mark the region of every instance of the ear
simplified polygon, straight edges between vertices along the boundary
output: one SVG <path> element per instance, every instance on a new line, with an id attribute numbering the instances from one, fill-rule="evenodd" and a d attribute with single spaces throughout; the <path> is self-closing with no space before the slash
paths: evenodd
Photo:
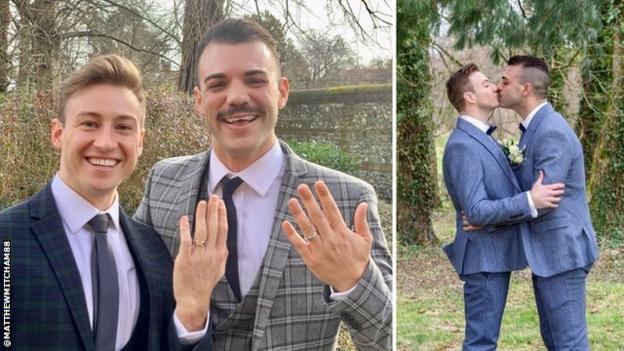
<path id="1" fill-rule="evenodd" d="M 467 91 L 465 93 L 464 91 L 463 97 L 465 102 L 471 104 L 476 104 L 476 96 L 473 92 Z"/>
<path id="2" fill-rule="evenodd" d="M 55 150 L 60 151 L 61 151 L 62 147 L 62 143 L 63 127 L 62 122 L 57 118 L 56 118 L 52 120 L 51 129 L 51 141 Z"/>
<path id="3" fill-rule="evenodd" d="M 531 84 L 532 83 L 527 82 L 522 85 L 522 96 L 526 96 L 524 97 L 531 95 L 533 92 L 533 88 Z"/>
<path id="4" fill-rule="evenodd" d="M 143 151 L 144 140 L 145 130 L 144 128 L 141 128 L 139 136 L 138 152 L 138 156 L 141 156 Z"/>
<path id="5" fill-rule="evenodd" d="M 195 101 L 195 108 L 197 112 L 201 114 L 201 105 L 202 99 L 200 87 L 196 86 L 195 86 L 193 90 Z"/>
<path id="6" fill-rule="evenodd" d="M 288 100 L 289 92 L 289 83 L 288 79 L 284 76 L 283 76 L 279 79 L 278 84 L 278 88 L 280 95 L 280 97 L 278 101 L 278 108 L 281 109 L 285 106 Z"/>

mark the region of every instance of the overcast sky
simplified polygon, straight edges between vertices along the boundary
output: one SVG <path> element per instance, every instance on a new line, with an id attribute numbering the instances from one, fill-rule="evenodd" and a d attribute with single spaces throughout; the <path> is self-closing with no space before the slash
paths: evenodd
<path id="1" fill-rule="evenodd" d="M 392 58 L 392 28 L 385 23 L 379 22 L 378 25 L 386 27 L 381 29 L 375 29 L 373 24 L 361 0 L 343 0 L 344 4 L 350 6 L 358 17 L 360 24 L 371 38 L 365 38 L 359 37 L 342 15 L 337 0 L 316 0 L 298 1 L 305 4 L 306 10 L 295 4 L 296 0 L 234 0 L 232 11 L 235 16 L 242 16 L 256 13 L 256 1 L 261 12 L 267 10 L 280 20 L 284 19 L 285 3 L 289 3 L 291 16 L 303 30 L 313 29 L 331 36 L 339 34 L 347 41 L 352 48 L 361 58 L 365 64 L 372 59 L 380 57 L 387 59 Z M 374 11 L 378 11 L 384 20 L 392 23 L 394 19 L 394 5 L 392 0 L 367 0 L 368 6 Z M 174 0 L 157 0 L 166 8 L 171 8 Z M 294 27 L 289 36 L 296 41 L 298 36 L 303 35 Z M 332 8 L 328 12 L 328 6 Z"/>

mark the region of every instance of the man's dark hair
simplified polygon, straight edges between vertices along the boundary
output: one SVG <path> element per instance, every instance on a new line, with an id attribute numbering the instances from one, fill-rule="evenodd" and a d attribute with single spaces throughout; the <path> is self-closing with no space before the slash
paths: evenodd
<path id="1" fill-rule="evenodd" d="M 546 98 L 548 94 L 548 90 L 550 82 L 549 77 L 549 69 L 547 63 L 542 59 L 537 57 L 526 55 L 517 55 L 511 57 L 506 63 L 510 66 L 520 66 L 523 68 L 520 76 L 523 84 L 528 82 L 532 85 L 536 96 L 542 98 Z"/>
<path id="2" fill-rule="evenodd" d="M 446 84 L 447 95 L 450 102 L 459 113 L 465 108 L 464 92 L 468 91 L 473 91 L 473 88 L 469 80 L 469 76 L 473 73 L 479 71 L 478 65 L 471 63 L 461 67 L 461 68 L 451 75 Z"/>
<path id="3" fill-rule="evenodd" d="M 196 62 L 199 63 L 201 56 L 206 47 L 211 43 L 234 44 L 239 44 L 257 41 L 264 43 L 273 55 L 277 63 L 278 71 L 278 75 L 281 76 L 280 69 L 281 71 L 279 56 L 277 50 L 277 45 L 275 40 L 271 34 L 266 29 L 256 22 L 250 20 L 238 18 L 228 18 L 211 27 L 202 37 L 199 42 L 196 53 Z M 199 64 L 197 66 L 196 76 L 199 80 Z M 196 83 L 199 85 L 199 81 Z"/>

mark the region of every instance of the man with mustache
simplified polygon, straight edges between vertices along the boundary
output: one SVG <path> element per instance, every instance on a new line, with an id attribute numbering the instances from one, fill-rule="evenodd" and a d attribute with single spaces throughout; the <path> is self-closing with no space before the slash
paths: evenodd
<path id="1" fill-rule="evenodd" d="M 537 216 L 537 209 L 555 208 L 562 193 L 563 184 L 542 185 L 543 175 L 539 176 L 531 188 L 523 192 L 513 173 L 510 162 L 497 142 L 491 135 L 495 128 L 487 123 L 492 111 L 498 107 L 497 88 L 479 69 L 474 63 L 462 67 L 449 78 L 446 85 L 449 100 L 460 114 L 456 127 L 450 135 L 445 148 L 443 160 L 443 169 L 445 184 L 456 211 L 456 236 L 454 242 L 443 248 L 460 278 L 464 282 L 465 332 L 463 350 L 492 350 L 496 348 L 508 291 L 511 271 L 523 269 L 528 264 L 523 251 L 521 233 L 527 229 L 525 222 Z M 465 218 L 471 222 L 474 226 L 467 224 Z"/>
<path id="2" fill-rule="evenodd" d="M 519 127 L 523 132 L 519 145 L 524 151 L 524 161 L 514 172 L 523 190 L 529 189 L 532 180 L 540 173 L 544 173 L 544 184 L 565 183 L 566 190 L 557 208 L 539 210 L 538 218 L 530 222 L 526 231 L 522 233 L 522 246 L 533 275 L 532 280 L 540 322 L 540 332 L 548 350 L 589 350 L 586 321 L 586 277 L 592 265 L 598 259 L 598 249 L 587 201 L 583 150 L 578 138 L 566 121 L 546 100 L 550 81 L 548 67 L 545 61 L 536 57 L 519 55 L 510 58 L 498 87 L 500 104 L 517 112 L 523 120 Z"/>
<path id="3" fill-rule="evenodd" d="M 177 220 L 184 215 L 191 215 L 198 201 L 213 193 L 222 197 L 226 207 L 228 224 L 226 278 L 221 280 L 212 293 L 210 317 L 215 350 L 270 350 L 279 349 L 320 350 L 333 349 L 341 321 L 346 323 L 356 346 L 361 349 L 390 349 L 392 344 L 391 262 L 379 221 L 374 190 L 371 186 L 356 178 L 301 160 L 285 142 L 277 140 L 275 128 L 279 110 L 287 104 L 290 83 L 281 73 L 275 41 L 267 31 L 255 22 L 239 19 L 228 19 L 216 25 L 204 34 L 198 45 L 198 82 L 194 92 L 197 110 L 206 120 L 212 136 L 212 148 L 197 155 L 163 160 L 154 166 L 146 183 L 144 198 L 135 216 L 137 220 L 153 227 L 164 239 L 172 255 L 176 255 L 179 239 Z"/>

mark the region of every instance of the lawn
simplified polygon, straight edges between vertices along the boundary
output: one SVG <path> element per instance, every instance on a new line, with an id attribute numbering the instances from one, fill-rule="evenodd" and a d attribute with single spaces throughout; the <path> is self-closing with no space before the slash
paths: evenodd
<path id="1" fill-rule="evenodd" d="M 441 243 L 435 247 L 399 247 L 397 263 L 397 350 L 460 350 L 464 331 L 463 296 L 461 283 L 441 249 L 442 245 L 451 242 L 454 236 L 453 210 L 447 197 L 443 197 L 443 207 L 434 214 L 434 228 Z M 605 246 L 600 253 L 600 259 L 594 266 L 588 277 L 587 317 L 590 342 L 592 350 L 624 350 L 624 254 L 624 248 L 609 248 Z M 530 272 L 524 270 L 513 274 L 499 341 L 499 350 L 540 350 L 544 349 L 539 332 L 539 323 L 532 290 Z M 440 156 L 447 134 L 437 140 L 438 155 Z"/>

